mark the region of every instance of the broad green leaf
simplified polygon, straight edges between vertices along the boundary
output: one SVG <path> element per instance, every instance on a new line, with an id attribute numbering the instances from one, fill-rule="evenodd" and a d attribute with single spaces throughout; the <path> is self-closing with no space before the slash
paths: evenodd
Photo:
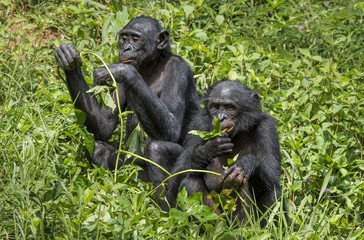
<path id="1" fill-rule="evenodd" d="M 189 131 L 189 134 L 197 135 L 204 140 L 206 140 L 220 136 L 221 136 L 221 127 L 220 122 L 215 116 L 214 119 L 214 127 L 213 131 L 203 131 L 193 130 Z"/>
<path id="2" fill-rule="evenodd" d="M 312 59 L 318 61 L 318 62 L 322 62 L 323 61 L 322 57 L 317 55 L 318 56 L 312 56 Z"/>
<path id="3" fill-rule="evenodd" d="M 185 13 L 186 17 L 190 17 L 188 16 L 195 10 L 195 6 L 187 5 L 182 7 Z"/>
<path id="4" fill-rule="evenodd" d="M 217 15 L 215 18 L 215 19 L 219 26 L 220 25 L 224 22 L 225 19 L 224 16 L 220 15 Z"/>
<path id="5" fill-rule="evenodd" d="M 95 194 L 95 191 L 90 189 L 91 188 L 87 188 L 84 192 L 84 196 L 83 194 L 84 200 L 84 204 L 87 205 L 91 200 Z"/>
<path id="6" fill-rule="evenodd" d="M 86 118 L 86 113 L 79 109 L 75 108 L 74 111 L 77 119 L 77 123 L 81 126 L 83 126 L 84 122 L 85 124 Z"/>
<path id="7" fill-rule="evenodd" d="M 304 55 L 304 56 L 311 57 L 311 54 L 309 50 L 304 48 L 299 48 L 300 53 Z"/>
<path id="8" fill-rule="evenodd" d="M 196 37 L 202 40 L 202 41 L 206 41 L 207 40 L 207 36 L 206 32 L 205 32 L 201 30 L 202 31 L 200 31 L 196 33 Z"/>
<path id="9" fill-rule="evenodd" d="M 239 155 L 238 153 L 237 155 L 235 155 L 232 159 L 230 158 L 227 159 L 227 163 L 228 167 L 232 166 L 237 159 L 238 159 Z"/>

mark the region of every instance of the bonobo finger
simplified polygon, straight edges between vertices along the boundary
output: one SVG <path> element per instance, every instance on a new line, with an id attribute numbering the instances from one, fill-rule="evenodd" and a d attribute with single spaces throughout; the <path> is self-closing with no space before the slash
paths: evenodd
<path id="1" fill-rule="evenodd" d="M 224 143 L 226 144 L 222 144 L 218 145 L 218 148 L 219 150 L 224 152 L 225 153 L 229 153 L 233 151 L 234 145 L 233 143 Z"/>
<path id="2" fill-rule="evenodd" d="M 79 53 L 72 44 L 68 43 L 69 44 L 65 44 L 65 48 L 66 47 L 69 54 L 72 59 L 77 66 L 81 66 L 82 64 L 81 58 Z"/>
<path id="3" fill-rule="evenodd" d="M 244 170 L 242 168 L 235 166 L 231 166 L 231 167 L 227 169 L 222 173 L 222 177 L 225 179 L 229 179 L 234 178 L 240 174 L 244 175 Z"/>
<path id="4" fill-rule="evenodd" d="M 93 72 L 94 80 L 94 84 L 97 85 L 106 85 L 109 79 L 110 81 L 111 77 L 109 73 L 105 67 L 97 67 L 99 68 L 95 68 Z"/>
<path id="5" fill-rule="evenodd" d="M 241 187 L 243 183 L 245 178 L 243 170 L 239 167 L 232 167 L 228 169 L 223 176 L 224 178 L 224 186 L 228 188 L 231 187 L 237 189 Z"/>
<path id="6" fill-rule="evenodd" d="M 65 70 L 73 70 L 77 65 L 81 66 L 81 62 L 80 57 L 73 45 L 68 43 L 69 44 L 64 44 L 60 45 L 56 51 L 56 59 L 60 66 Z"/>
<path id="7" fill-rule="evenodd" d="M 231 139 L 226 137 L 218 137 L 214 140 L 218 143 L 223 143 L 221 144 L 226 143 L 231 143 Z"/>
<path id="8" fill-rule="evenodd" d="M 80 57 L 78 53 L 72 44 L 68 43 L 69 44 L 64 44 L 63 51 L 66 58 L 69 66 L 73 69 L 74 68 L 77 66 L 77 62 L 80 61 Z"/>
<path id="9" fill-rule="evenodd" d="M 61 67 L 63 69 L 65 69 L 67 64 L 67 60 L 65 56 L 64 57 L 63 46 L 64 48 L 63 44 L 57 48 L 56 52 L 55 57 L 58 63 Z"/>
<path id="10" fill-rule="evenodd" d="M 226 138 L 228 138 L 228 133 L 224 132 L 221 132 L 221 137 Z"/>

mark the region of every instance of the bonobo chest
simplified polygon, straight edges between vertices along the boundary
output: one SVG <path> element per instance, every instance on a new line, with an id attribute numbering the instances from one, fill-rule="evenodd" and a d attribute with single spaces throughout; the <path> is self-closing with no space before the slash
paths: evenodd
<path id="1" fill-rule="evenodd" d="M 166 83 L 170 82 L 174 79 L 173 72 L 174 71 L 168 71 L 169 67 L 169 66 L 173 60 L 173 56 L 160 56 L 157 61 L 146 68 L 141 70 L 140 73 L 144 81 L 153 93 L 159 97 L 160 98 L 161 93 L 166 91 Z"/>
<path id="2" fill-rule="evenodd" d="M 225 171 L 229 167 L 227 161 L 229 159 L 234 159 L 235 156 L 238 155 L 238 159 L 241 156 L 252 153 L 253 151 L 253 139 L 249 138 L 250 134 L 246 133 L 242 133 L 236 138 L 232 139 L 234 144 L 234 148 L 233 152 L 227 155 L 214 158 L 211 162 L 207 167 L 206 170 L 214 172 L 221 173 Z M 206 187 L 209 191 L 221 192 L 223 188 L 223 179 L 219 176 L 213 174 L 205 173 L 204 176 L 204 180 Z"/>

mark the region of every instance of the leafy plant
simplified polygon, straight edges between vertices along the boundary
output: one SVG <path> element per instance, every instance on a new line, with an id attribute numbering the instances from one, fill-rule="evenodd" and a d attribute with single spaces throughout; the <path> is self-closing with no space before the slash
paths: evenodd
<path id="1" fill-rule="evenodd" d="M 220 122 L 216 116 L 214 116 L 213 121 L 214 129 L 211 131 L 206 131 L 192 130 L 187 133 L 194 135 L 197 135 L 204 140 L 206 140 L 220 136 L 222 136 L 221 131 L 221 127 Z"/>
<path id="2" fill-rule="evenodd" d="M 1 1 L 0 73 L 2 77 L 0 99 L 0 192 L 0 236 L 4 239 L 88 238 L 145 239 L 151 238 L 166 239 L 174 238 L 187 239 L 323 239 L 330 238 L 359 239 L 364 234 L 363 129 L 363 53 L 364 34 L 362 27 L 364 4 L 359 1 L 216 1 L 189 0 L 185 1 L 117 1 L 113 0 L 49 1 Z M 188 196 L 182 191 L 179 196 L 178 207 L 166 212 L 160 210 L 148 195 L 154 189 L 137 178 L 138 168 L 132 165 L 126 166 L 114 173 L 90 166 L 84 155 L 84 148 L 91 139 L 77 122 L 79 112 L 75 112 L 63 79 L 54 59 L 54 49 L 64 42 L 71 42 L 81 51 L 93 51 L 108 63 L 117 62 L 116 34 L 131 18 L 142 14 L 156 17 L 170 33 L 173 52 L 187 60 L 193 69 L 197 88 L 201 94 L 209 85 L 222 78 L 236 79 L 261 92 L 264 110 L 273 115 L 279 122 L 283 170 L 282 183 L 284 196 L 289 206 L 290 223 L 284 224 L 282 201 L 278 202 L 267 214 L 270 219 L 279 219 L 276 223 L 270 220 L 263 230 L 253 221 L 247 226 L 240 226 L 219 217 L 210 209 L 200 204 L 202 195 Z M 86 55 L 89 65 L 83 68 L 86 79 L 92 82 L 92 68 L 103 63 L 94 55 Z M 117 130 L 115 141 L 119 141 L 121 129 Z M 123 144 L 126 150 L 134 141 Z"/>

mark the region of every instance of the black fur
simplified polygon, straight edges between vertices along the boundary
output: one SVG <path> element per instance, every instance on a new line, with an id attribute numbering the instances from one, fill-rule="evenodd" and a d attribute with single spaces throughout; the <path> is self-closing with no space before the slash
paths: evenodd
<path id="1" fill-rule="evenodd" d="M 212 207 L 215 202 L 206 196 L 212 191 L 220 192 L 222 189 L 229 188 L 235 189 L 247 204 L 242 204 L 239 199 L 235 214 L 241 220 L 246 220 L 246 213 L 244 209 L 250 211 L 254 208 L 250 200 L 255 200 L 259 209 L 262 213 L 275 202 L 281 195 L 280 177 L 281 173 L 280 148 L 275 119 L 269 115 L 261 111 L 259 98 L 257 93 L 236 81 L 226 80 L 219 82 L 208 89 L 203 100 L 205 107 L 194 118 L 189 129 L 204 131 L 211 131 L 213 127 L 213 115 L 220 120 L 222 129 L 226 129 L 222 136 L 203 141 L 199 136 L 187 134 L 184 144 L 184 150 L 174 166 L 173 173 L 188 169 L 203 169 L 221 173 L 220 177 L 211 174 L 199 173 L 190 173 L 174 180 L 169 183 L 167 197 L 173 206 L 178 191 L 183 187 L 187 188 L 188 193 L 203 192 L 204 196 L 203 200 L 205 204 Z M 227 158 L 232 158 L 238 154 L 238 159 L 229 167 L 225 170 L 222 166 L 227 166 Z M 266 224 L 263 220 L 262 225 Z"/>
<path id="2" fill-rule="evenodd" d="M 168 146 L 177 150 L 184 139 L 192 114 L 199 108 L 198 96 L 190 67 L 181 57 L 172 54 L 170 50 L 168 31 L 162 28 L 158 21 L 149 17 L 142 16 L 132 20 L 120 31 L 118 44 L 119 52 L 119 63 L 108 66 L 117 81 L 120 103 L 122 110 L 129 109 L 136 113 L 127 119 L 127 138 L 140 121 L 142 128 L 149 137 L 149 142 L 157 141 L 147 145 L 154 147 L 145 151 L 150 155 L 157 155 L 152 152 L 160 146 L 164 149 Z M 93 164 L 114 170 L 116 162 L 116 148 L 108 143 L 107 141 L 119 123 L 118 111 L 104 108 L 91 93 L 86 93 L 89 89 L 81 72 L 81 62 L 79 54 L 72 44 L 63 44 L 56 50 L 56 60 L 65 72 L 67 83 L 72 99 L 75 103 L 75 107 L 86 113 L 86 126 L 89 132 L 93 133 L 96 140 L 93 153 L 90 157 Z M 111 77 L 105 67 L 94 69 L 94 84 L 110 84 Z M 146 170 L 142 178 L 146 180 L 152 180 Z M 143 167 L 148 168 L 144 164 L 140 163 Z M 168 163 L 169 167 L 174 163 Z M 164 141 L 169 143 L 164 145 Z"/>

